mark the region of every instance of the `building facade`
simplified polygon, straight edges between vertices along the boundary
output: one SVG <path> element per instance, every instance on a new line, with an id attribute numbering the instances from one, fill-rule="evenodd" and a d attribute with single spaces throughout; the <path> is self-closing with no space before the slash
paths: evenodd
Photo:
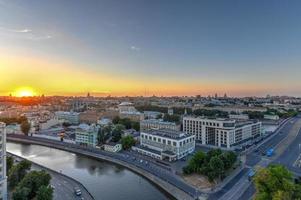
<path id="1" fill-rule="evenodd" d="M 91 125 L 91 126 L 85 124 L 81 124 L 75 131 L 75 140 L 76 144 L 80 144 L 81 145 L 95 147 L 97 144 L 97 140 L 98 132 L 99 128 L 95 125 Z"/>
<path id="2" fill-rule="evenodd" d="M 109 144 L 104 144 L 104 150 L 106 151 L 115 153 L 121 151 L 122 149 L 122 144 L 120 143 L 107 143 Z"/>
<path id="3" fill-rule="evenodd" d="M 179 131 L 180 130 L 180 126 L 173 122 L 165 122 L 161 120 L 151 119 L 147 119 L 149 120 L 144 120 L 140 121 L 140 130 L 144 130 L 157 129 L 167 129 Z"/>
<path id="4" fill-rule="evenodd" d="M 141 153 L 157 159 L 164 160 L 172 161 L 180 159 L 186 156 L 191 153 L 195 150 L 195 135 L 189 135 L 183 132 L 171 130 L 163 129 L 159 129 L 161 130 L 156 130 L 142 131 L 140 135 L 140 145 L 132 147 L 132 149 Z"/>
<path id="5" fill-rule="evenodd" d="M 0 195 L 1 199 L 6 200 L 7 200 L 7 183 L 6 166 L 6 126 L 4 123 L 0 122 L 0 190 L 1 194 Z"/>
<path id="6" fill-rule="evenodd" d="M 257 137 L 261 135 L 261 122 L 251 121 L 247 121 L 239 122 L 233 119 L 210 119 L 202 117 L 191 117 L 187 116 L 183 118 L 183 131 L 188 134 L 195 135 L 197 140 L 204 145 L 211 145 L 220 147 L 231 148 L 248 142 Z"/>
<path id="7" fill-rule="evenodd" d="M 65 120 L 63 121 L 71 124 L 79 124 L 79 113 L 73 112 L 68 112 L 58 111 L 54 113 L 56 114 L 55 115 L 56 119 L 61 120 Z"/>

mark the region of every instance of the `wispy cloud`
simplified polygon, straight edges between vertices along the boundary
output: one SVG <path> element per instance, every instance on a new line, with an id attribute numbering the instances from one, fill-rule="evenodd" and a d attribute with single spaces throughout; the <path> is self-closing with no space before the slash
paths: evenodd
<path id="1" fill-rule="evenodd" d="M 135 46 L 131 46 L 130 49 L 133 51 L 140 51 L 141 49 L 140 48 Z"/>
<path id="2" fill-rule="evenodd" d="M 0 32 L 1 32 L 7 35 L 24 39 L 33 40 L 41 40 L 50 39 L 53 37 L 50 35 L 46 34 L 35 31 L 32 30 L 27 28 L 21 29 L 13 29 L 4 27 L 0 27 Z"/>

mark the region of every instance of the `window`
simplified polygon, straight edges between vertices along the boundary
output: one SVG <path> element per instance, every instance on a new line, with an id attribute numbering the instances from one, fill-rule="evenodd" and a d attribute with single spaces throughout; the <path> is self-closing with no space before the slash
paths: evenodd
<path id="1" fill-rule="evenodd" d="M 161 142 L 161 138 L 158 138 L 158 142 Z"/>
<path id="2" fill-rule="evenodd" d="M 171 145 L 171 141 L 169 139 L 168 141 L 168 145 Z"/>
<path id="3" fill-rule="evenodd" d="M 166 140 L 164 138 L 163 140 L 163 144 L 166 144 Z"/>
<path id="4" fill-rule="evenodd" d="M 176 146 L 176 142 L 173 142 L 173 146 Z"/>

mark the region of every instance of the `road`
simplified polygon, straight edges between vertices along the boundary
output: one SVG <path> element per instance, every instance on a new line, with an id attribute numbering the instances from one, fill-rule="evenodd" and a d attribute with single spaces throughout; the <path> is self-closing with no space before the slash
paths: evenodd
<path id="1" fill-rule="evenodd" d="M 80 200 L 81 198 L 76 196 L 74 193 L 74 189 L 75 187 L 80 189 L 82 193 L 81 197 L 85 200 L 90 200 L 94 199 L 89 193 L 81 184 L 74 180 L 66 176 L 37 164 L 31 161 L 32 165 L 31 170 L 44 170 L 51 175 L 51 185 L 54 186 L 54 194 L 53 199 L 56 200 Z M 13 155 L 15 158 L 18 162 L 22 160 L 24 159 L 16 155 Z M 12 154 L 8 152 L 9 155 L 12 155 Z"/>
<path id="2" fill-rule="evenodd" d="M 212 195 L 211 195 L 209 199 L 236 200 L 242 199 L 243 200 L 247 199 L 251 199 L 254 194 L 255 190 L 253 185 L 248 179 L 248 172 L 251 168 L 259 166 L 264 167 L 268 166 L 272 161 L 272 160 L 276 158 L 282 150 L 278 150 L 280 146 L 281 142 L 285 141 L 286 138 L 291 135 L 295 135 L 296 129 L 293 130 L 293 128 L 296 124 L 301 123 L 300 117 L 296 117 L 289 120 L 283 124 L 280 128 L 276 130 L 274 134 L 270 136 L 265 140 L 254 147 L 250 151 L 246 153 L 246 162 L 242 172 L 234 177 L 232 181 L 231 181 L 220 191 Z M 264 155 L 266 151 L 271 148 L 276 148 L 276 155 L 272 158 L 268 158 Z"/>
<path id="3" fill-rule="evenodd" d="M 249 156 L 248 162 L 247 163 L 250 167 L 254 167 L 258 166 L 265 167 L 272 163 L 285 165 L 288 169 L 296 175 L 301 176 L 301 169 L 293 165 L 299 156 L 301 151 L 299 144 L 301 144 L 301 116 L 297 116 L 291 120 L 281 129 L 279 131 L 275 136 L 268 141 L 264 143 L 258 147 L 258 151 L 252 152 Z M 246 200 L 251 199 L 254 194 L 255 194 L 255 190 L 254 185 L 250 183 L 249 185 L 242 195 L 238 196 L 238 199 L 242 199 Z M 262 154 L 272 147 L 276 151 L 272 157 L 268 158 Z"/>

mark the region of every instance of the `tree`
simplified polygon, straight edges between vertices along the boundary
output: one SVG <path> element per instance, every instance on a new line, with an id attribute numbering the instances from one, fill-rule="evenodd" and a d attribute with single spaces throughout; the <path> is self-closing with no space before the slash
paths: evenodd
<path id="1" fill-rule="evenodd" d="M 11 156 L 7 156 L 6 161 L 7 165 L 6 163 L 6 173 L 9 174 L 10 169 L 13 167 L 14 161 L 13 157 Z"/>
<path id="2" fill-rule="evenodd" d="M 24 134 L 24 135 L 28 136 L 28 134 L 30 130 L 31 126 L 29 122 L 26 120 L 27 121 L 23 121 L 21 124 L 21 130 Z"/>
<path id="3" fill-rule="evenodd" d="M 27 198 L 30 191 L 28 188 L 24 187 L 17 187 L 15 191 L 13 192 L 12 199 L 15 200 L 28 200 L 28 198 Z"/>
<path id="4" fill-rule="evenodd" d="M 271 165 L 267 168 L 264 168 L 259 170 L 256 174 L 254 178 L 255 185 L 256 189 L 256 194 L 255 198 L 256 200 L 267 199 L 279 199 L 283 200 L 290 199 L 299 199 L 301 198 L 300 193 L 300 185 L 296 184 L 294 184 L 293 180 L 292 175 L 284 166 L 280 165 Z"/>
<path id="5" fill-rule="evenodd" d="M 44 186 L 44 185 L 40 187 L 36 195 L 36 199 L 39 200 L 52 200 L 53 198 L 53 190 L 51 187 L 47 186 Z"/>
<path id="6" fill-rule="evenodd" d="M 28 199 L 32 199 L 35 197 L 36 197 L 38 191 L 41 186 L 45 186 L 48 187 L 51 179 L 51 176 L 44 170 L 40 171 L 32 171 L 26 174 L 26 175 L 18 185 L 19 188 L 28 188 L 29 190 L 28 196 L 27 194 Z"/>
<path id="7" fill-rule="evenodd" d="M 121 138 L 123 131 L 125 128 L 123 125 L 119 124 L 117 124 L 112 131 L 112 141 L 114 142 L 118 142 Z"/>
<path id="8" fill-rule="evenodd" d="M 16 165 L 13 166 L 9 172 L 8 179 L 9 183 L 9 187 L 12 189 L 23 179 L 27 172 L 31 167 L 31 162 L 26 160 L 24 160 L 22 161 Z"/>
<path id="9" fill-rule="evenodd" d="M 210 169 L 210 173 L 214 173 L 213 178 L 217 178 L 217 177 L 221 178 L 221 177 L 224 173 L 224 164 L 222 160 L 221 160 L 219 156 L 215 156 L 211 158 L 209 164 Z"/>
<path id="10" fill-rule="evenodd" d="M 236 161 L 237 159 L 237 157 L 235 153 L 231 151 L 227 152 L 226 152 L 222 154 L 221 158 L 224 164 L 224 166 L 226 170 L 231 168 Z"/>
<path id="11" fill-rule="evenodd" d="M 136 130 L 136 131 L 140 131 L 140 123 L 138 122 L 132 122 L 132 128 Z"/>
<path id="12" fill-rule="evenodd" d="M 134 140 L 133 136 L 129 135 L 127 136 L 126 136 L 121 139 L 121 142 L 123 149 L 127 150 L 125 149 L 130 149 L 134 144 L 135 146 L 135 138 Z"/>

